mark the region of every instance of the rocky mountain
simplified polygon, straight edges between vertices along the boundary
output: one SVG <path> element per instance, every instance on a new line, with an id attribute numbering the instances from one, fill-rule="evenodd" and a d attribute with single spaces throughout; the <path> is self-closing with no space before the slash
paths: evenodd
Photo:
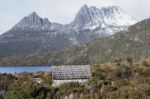
<path id="1" fill-rule="evenodd" d="M 93 6 L 89 7 L 86 5 L 84 5 L 79 11 L 76 15 L 76 16 L 73 22 L 72 22 L 68 25 L 69 29 L 73 30 L 73 36 L 71 36 L 76 43 L 74 44 L 77 44 L 86 43 L 91 41 L 96 38 L 103 37 L 107 36 L 112 35 L 112 34 L 122 30 L 127 29 L 127 27 L 136 23 L 136 20 L 130 16 L 123 10 L 120 7 L 116 6 L 111 6 L 107 7 L 97 8 Z M 71 32 L 72 34 L 72 31 Z"/>
<path id="2" fill-rule="evenodd" d="M 108 62 L 119 58 L 120 59 L 126 59 L 127 57 L 131 57 L 134 59 L 140 59 L 149 58 L 150 56 L 150 34 L 150 18 L 137 23 L 136 24 L 131 26 L 126 30 L 121 31 L 114 34 L 113 35 L 101 38 L 99 38 L 87 44 L 85 44 L 81 46 L 77 46 L 68 50 L 69 51 L 64 52 L 64 55 L 68 57 L 64 60 L 66 64 L 90 64 L 88 63 L 93 64 L 105 62 Z"/>
<path id="3" fill-rule="evenodd" d="M 62 50 L 72 45 L 72 44 L 65 34 L 65 33 L 62 34 L 60 30 L 58 29 L 62 27 L 62 25 L 57 23 L 51 23 L 48 19 L 44 18 L 44 19 L 39 17 L 35 12 L 34 12 L 29 15 L 25 17 L 17 24 L 11 29 L 2 35 L 0 37 L 0 56 L 19 55 L 24 55 L 34 53 L 38 53 L 52 51 L 57 51 L 61 49 Z"/>
<path id="4" fill-rule="evenodd" d="M 100 8 L 100 9 L 93 6 L 89 7 L 86 5 L 84 5 L 77 14 L 75 20 L 70 24 L 72 25 L 74 29 L 81 30 L 87 29 L 94 30 L 96 29 L 100 31 L 96 31 L 100 34 L 102 33 L 101 30 L 101 29 L 109 28 L 115 29 L 115 27 L 117 31 L 118 30 L 117 28 L 123 29 L 124 28 L 126 27 L 124 26 L 128 26 L 134 24 L 136 21 L 123 10 L 120 7 L 116 6 L 104 7 Z M 113 30 L 109 31 L 110 30 L 108 29 L 108 31 L 104 33 L 107 33 L 105 34 L 114 33 L 114 31 Z"/>
<path id="5" fill-rule="evenodd" d="M 100 9 L 93 6 L 89 7 L 86 5 L 84 5 L 77 14 L 75 20 L 70 24 L 72 24 L 74 28 L 81 29 L 79 28 L 84 29 L 94 29 L 99 27 L 102 28 L 111 26 L 118 27 L 124 26 L 128 26 L 135 23 L 136 21 L 123 10 L 120 7 L 116 6 L 104 7 L 100 8 Z"/>
<path id="6" fill-rule="evenodd" d="M 24 30 L 28 29 L 39 30 L 43 29 L 44 30 L 50 30 L 51 22 L 48 22 L 50 21 L 46 18 L 43 19 L 38 16 L 36 12 L 31 13 L 29 16 L 23 18 L 19 23 L 15 25 L 13 29 Z"/>
<path id="7" fill-rule="evenodd" d="M 97 64 L 105 62 L 109 62 L 118 59 L 126 59 L 127 57 L 131 57 L 134 59 L 141 59 L 150 58 L 150 32 L 150 18 L 137 23 L 136 24 L 131 26 L 126 30 L 121 31 L 109 36 L 96 39 L 95 40 L 88 43 L 87 44 L 79 45 L 74 46 L 64 51 L 58 52 L 50 52 L 45 54 L 33 55 L 21 56 L 13 57 L 1 58 L 0 61 L 0 65 L 3 66 L 9 66 L 13 64 L 16 66 L 25 65 L 46 65 L 51 64 L 55 65 L 70 64 L 75 64 L 79 65 L 84 64 Z"/>
<path id="8" fill-rule="evenodd" d="M 34 12 L 25 17 L 11 29 L 5 33 L 0 36 L 0 56 L 21 55 L 19 54 L 24 55 L 34 53 L 41 53 L 51 51 L 60 51 L 70 47 L 77 44 L 81 44 L 86 43 L 95 39 L 95 38 L 104 37 L 112 34 L 118 31 L 125 29 L 130 25 L 134 24 L 136 21 L 120 8 L 116 6 L 107 7 L 101 8 L 92 7 L 94 6 L 89 7 L 85 4 L 79 11 L 76 16 L 75 20 L 69 24 L 64 25 L 57 23 L 50 22 L 47 18 L 40 18 L 36 12 Z"/>
<path id="9" fill-rule="evenodd" d="M 16 30 L 32 30 L 39 31 L 37 30 L 41 31 L 42 30 L 46 31 L 57 30 L 61 30 L 58 28 L 62 28 L 64 26 L 58 23 L 52 23 L 47 19 L 49 18 L 41 18 L 36 12 L 32 12 L 32 13 L 25 17 L 11 29 Z"/>

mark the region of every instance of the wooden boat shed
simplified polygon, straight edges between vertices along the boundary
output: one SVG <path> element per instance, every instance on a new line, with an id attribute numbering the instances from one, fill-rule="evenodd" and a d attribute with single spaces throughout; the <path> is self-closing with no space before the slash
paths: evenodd
<path id="1" fill-rule="evenodd" d="M 83 83 L 87 81 L 87 80 L 91 78 L 91 70 L 89 65 L 68 65 L 66 66 L 52 66 L 51 71 L 52 71 L 52 75 L 53 85 L 55 87 L 60 85 L 64 83 L 72 82 L 76 82 Z"/>

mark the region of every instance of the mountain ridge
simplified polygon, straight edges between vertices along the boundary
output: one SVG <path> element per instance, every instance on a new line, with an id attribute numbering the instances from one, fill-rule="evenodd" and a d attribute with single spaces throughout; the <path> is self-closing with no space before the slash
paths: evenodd
<path id="1" fill-rule="evenodd" d="M 121 31 L 109 36 L 95 39 L 95 40 L 90 42 L 86 44 L 81 45 L 77 45 L 63 51 L 55 52 L 51 52 L 43 54 L 35 54 L 23 56 L 9 57 L 0 59 L 0 65 L 3 66 L 8 66 L 13 64 L 17 66 L 24 65 L 46 65 L 50 64 L 57 65 L 69 65 L 71 64 L 76 65 L 97 64 L 114 61 L 119 60 L 123 60 L 128 58 L 136 60 L 150 58 L 150 40 L 149 42 L 150 34 L 150 18 L 148 18 L 133 25 L 127 28 L 129 29 Z M 37 62 L 36 60 L 38 60 L 38 64 Z"/>
<path id="2" fill-rule="evenodd" d="M 69 24 L 64 25 L 57 23 L 51 22 L 46 18 L 41 18 L 36 12 L 32 12 L 32 13 L 25 17 L 19 22 L 11 29 L 5 33 L 0 36 L 0 52 L 1 50 L 0 56 L 4 56 L 13 55 L 17 55 L 22 53 L 26 54 L 30 54 L 34 52 L 36 53 L 40 53 L 50 51 L 61 51 L 75 45 L 79 44 L 83 44 L 91 41 L 97 38 L 110 35 L 115 32 L 125 29 L 128 26 L 120 26 L 118 25 L 112 26 L 112 24 L 102 25 L 104 26 L 100 25 L 105 23 L 107 22 L 104 22 L 104 19 L 109 19 L 105 17 L 111 17 L 112 21 L 114 18 L 114 22 L 118 22 L 116 20 L 118 14 L 114 13 L 115 6 L 114 8 L 108 8 L 110 7 L 104 9 L 107 9 L 107 14 L 105 14 L 105 10 L 102 10 L 95 7 L 89 7 L 85 4 L 79 11 L 74 21 Z M 94 26 L 98 25 L 98 27 L 91 29 L 90 27 L 86 28 L 84 27 L 88 25 L 90 26 Z M 80 24 L 80 22 L 83 23 L 81 28 L 76 28 L 76 26 L 78 27 Z M 82 20 L 82 16 L 84 16 L 84 20 Z M 82 15 L 78 15 L 79 12 Z M 103 16 L 99 16 L 103 14 L 105 15 Z M 114 14 L 114 17 L 110 16 Z M 120 11 L 124 13 L 122 10 Z M 122 15 L 127 15 L 125 14 L 124 14 Z M 103 20 L 103 21 L 101 21 L 99 20 Z M 81 10 L 86 10 L 84 11 Z M 90 13 L 95 13 L 93 14 Z M 128 21 L 128 16 L 127 19 Z M 80 20 L 78 21 L 75 20 Z"/>

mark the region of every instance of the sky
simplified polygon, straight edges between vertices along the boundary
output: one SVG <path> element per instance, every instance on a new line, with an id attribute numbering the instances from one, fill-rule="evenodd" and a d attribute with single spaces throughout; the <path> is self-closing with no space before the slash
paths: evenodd
<path id="1" fill-rule="evenodd" d="M 38 13 L 38 15 L 42 17 L 43 18 L 47 18 L 52 22 L 57 22 L 62 24 L 66 24 L 69 23 L 74 20 L 76 14 L 81 7 L 82 6 L 85 4 L 86 4 L 89 6 L 95 6 L 99 8 L 106 6 L 110 6 L 115 5 L 119 6 L 124 10 L 131 16 L 137 20 L 142 20 L 146 18 L 149 18 L 150 14 L 150 10 L 149 12 L 150 7 L 149 4 L 150 4 L 150 0 L 142 0 L 144 1 L 138 0 L 0 0 L 0 34 L 4 33 L 5 32 L 11 28 L 17 23 L 25 16 L 26 16 L 32 12 L 34 11 Z"/>

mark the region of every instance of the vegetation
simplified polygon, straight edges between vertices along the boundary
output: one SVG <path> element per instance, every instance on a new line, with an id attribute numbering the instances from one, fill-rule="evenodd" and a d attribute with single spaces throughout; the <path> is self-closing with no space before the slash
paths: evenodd
<path id="1" fill-rule="evenodd" d="M 87 58 L 88 58 L 85 52 L 86 52 L 86 50 L 82 51 L 80 50 L 85 47 L 81 46 L 76 46 L 78 47 L 73 47 L 73 49 L 71 50 L 67 50 L 63 52 L 55 52 L 44 54 L 37 54 L 25 56 L 21 55 L 23 56 L 13 56 L 0 58 L 0 66 L 37 66 L 52 65 L 56 65 L 73 64 L 89 64 L 89 62 Z"/>
<path id="2" fill-rule="evenodd" d="M 10 74 L 0 74 L 0 84 L 1 90 L 3 90 L 6 92 L 1 96 L 5 99 L 61 99 L 74 97 L 74 99 L 149 99 L 150 97 L 150 59 L 138 60 L 134 60 L 130 57 L 129 57 L 125 60 L 117 59 L 110 63 L 99 64 L 95 64 L 91 65 L 92 74 L 92 78 L 87 82 L 83 84 L 82 84 L 75 82 L 69 83 L 65 83 L 60 86 L 56 88 L 52 87 L 51 74 L 49 73 L 24 73 L 12 75 Z M 41 78 L 44 80 L 40 83 L 33 81 L 33 78 Z"/>
<path id="3" fill-rule="evenodd" d="M 2 87 L 1 91 L 2 90 L 5 91 L 5 94 L 3 94 L 3 98 L 6 99 L 45 99 L 49 98 L 47 99 L 52 99 L 50 94 L 52 89 L 51 87 L 52 81 L 51 82 L 51 77 L 50 73 L 34 73 L 36 74 L 28 73 L 20 73 L 22 74 L 17 74 L 13 75 L 9 74 L 1 74 L 0 77 L 1 78 L 0 81 L 1 81 L 0 83 Z M 40 83 L 37 82 L 32 79 L 34 78 L 41 78 L 43 81 Z"/>

